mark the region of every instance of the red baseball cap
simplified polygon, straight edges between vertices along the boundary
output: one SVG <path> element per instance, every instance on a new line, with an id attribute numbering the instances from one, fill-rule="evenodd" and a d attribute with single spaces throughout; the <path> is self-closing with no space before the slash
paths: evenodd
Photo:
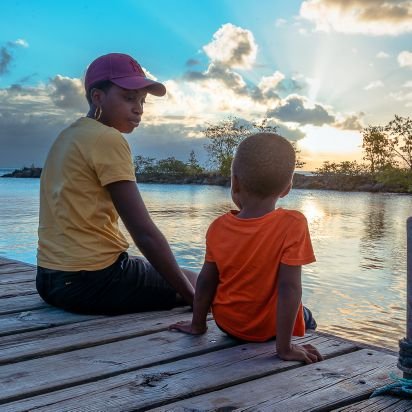
<path id="1" fill-rule="evenodd" d="M 85 88 L 87 93 L 94 84 L 102 81 L 109 80 L 116 85 L 125 89 L 132 90 L 147 88 L 148 93 L 158 96 L 164 96 L 167 90 L 163 84 L 147 78 L 139 63 L 129 55 L 118 53 L 111 53 L 99 57 L 91 63 L 86 72 L 85 79 Z"/>

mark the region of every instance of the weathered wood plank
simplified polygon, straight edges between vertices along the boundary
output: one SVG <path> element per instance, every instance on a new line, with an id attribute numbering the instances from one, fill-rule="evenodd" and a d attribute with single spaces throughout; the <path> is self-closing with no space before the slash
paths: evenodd
<path id="1" fill-rule="evenodd" d="M 223 348 L 235 345 L 239 343 L 228 337 L 216 327 L 213 322 L 207 335 L 197 337 L 166 331 L 124 340 L 93 347 L 7 365 L 0 366 L 0 404 L 16 399 L 35 395 L 69 386 L 101 379 L 142 368 Z"/>
<path id="2" fill-rule="evenodd" d="M 22 295 L 37 294 L 35 283 L 34 281 L 27 281 L 29 282 L 17 283 L 6 283 L 0 286 L 0 299 Z"/>
<path id="3" fill-rule="evenodd" d="M 38 294 L 31 294 L 29 295 L 17 296 L 6 298 L 0 299 L 0 315 L 3 315 L 12 313 L 28 311 L 43 308 L 49 307 L 49 305 L 42 300 Z"/>
<path id="4" fill-rule="evenodd" d="M 0 266 L 12 264 L 17 264 L 31 267 L 35 267 L 35 265 L 28 263 L 23 262 L 18 260 L 10 259 L 5 257 L 1 257 L 0 255 Z"/>
<path id="5" fill-rule="evenodd" d="M 47 306 L 46 308 L 4 315 L 0 316 L 0 336 L 15 334 L 35 330 L 50 328 L 55 326 L 87 321 L 99 317 L 94 315 L 83 315 L 67 312 L 51 306 Z"/>
<path id="6" fill-rule="evenodd" d="M 30 272 L 37 272 L 37 269 L 31 266 L 27 266 L 23 264 L 20 264 L 22 265 L 10 263 L 12 264 L 7 264 L 0 266 L 0 277 L 7 274 L 19 273 Z"/>
<path id="7" fill-rule="evenodd" d="M 189 315 L 189 308 L 178 308 L 168 311 L 147 312 L 109 317 L 102 317 L 84 322 L 59 326 L 53 328 L 3 337 L 0 342 L 0 364 L 12 363 L 36 357 L 45 356 L 88 347 L 166 330 L 170 324 L 187 319 Z"/>
<path id="8" fill-rule="evenodd" d="M 29 270 L 27 271 L 17 271 L 12 273 L 6 272 L 8 273 L 2 274 L 0 272 L 0 286 L 7 283 L 15 283 L 26 282 L 31 281 L 29 282 L 34 282 L 36 278 L 36 271 L 34 270 Z"/>
<path id="9" fill-rule="evenodd" d="M 100 381 L 70 388 L 5 405 L 5 409 L 10 412 L 15 412 L 27 409 L 39 411 L 47 411 L 52 406 L 56 410 L 62 411 L 77 410 L 81 404 L 80 410 L 101 411 L 118 411 L 143 410 L 179 399 L 237 384 L 249 380 L 301 366 L 298 362 L 283 362 L 276 356 L 274 341 L 258 344 L 246 344 L 168 363 L 138 370 Z M 295 340 L 301 343 L 311 343 L 316 345 L 326 357 L 339 355 L 356 349 L 351 342 L 333 339 L 313 334 Z"/>
<path id="10" fill-rule="evenodd" d="M 389 396 L 379 396 L 377 397 L 371 398 L 360 402 L 337 409 L 332 410 L 334 411 L 345 412 L 400 412 L 412 411 L 412 400 L 403 399 L 395 397 Z"/>
<path id="11" fill-rule="evenodd" d="M 318 363 L 309 365 L 296 369 L 258 379 L 210 393 L 194 397 L 158 408 L 159 411 L 235 410 L 244 411 L 289 411 L 328 410 L 364 399 L 377 387 L 387 384 L 390 380 L 388 374 L 396 368 L 396 357 L 375 351 L 366 349 L 340 356 Z"/>

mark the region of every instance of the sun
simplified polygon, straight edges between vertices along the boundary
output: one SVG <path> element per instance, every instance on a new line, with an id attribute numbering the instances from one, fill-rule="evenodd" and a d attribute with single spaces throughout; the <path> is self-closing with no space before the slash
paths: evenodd
<path id="1" fill-rule="evenodd" d="M 298 146 L 301 151 L 302 158 L 306 163 L 305 168 L 311 170 L 322 165 L 323 161 L 331 161 L 338 162 L 346 160 L 352 161 L 355 160 L 360 161 L 362 157 L 361 147 L 362 145 L 362 137 L 360 132 L 355 130 L 343 130 L 328 126 L 308 126 L 303 126 L 302 131 L 305 133 L 305 137 L 299 141 Z"/>

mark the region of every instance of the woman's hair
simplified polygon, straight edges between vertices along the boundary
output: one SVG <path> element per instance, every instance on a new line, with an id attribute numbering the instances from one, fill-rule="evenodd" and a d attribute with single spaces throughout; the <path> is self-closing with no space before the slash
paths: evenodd
<path id="1" fill-rule="evenodd" d="M 236 152 L 232 165 L 232 173 L 237 176 L 239 183 L 245 191 L 258 196 L 263 197 L 271 195 L 280 195 L 287 187 L 291 183 L 295 165 L 296 158 L 295 151 L 291 143 L 286 139 L 274 133 L 257 133 L 246 138 L 240 143 Z"/>
<path id="2" fill-rule="evenodd" d="M 98 82 L 91 85 L 87 91 L 86 96 L 86 98 L 90 106 L 92 104 L 91 93 L 91 92 L 93 89 L 97 89 L 101 90 L 106 93 L 112 86 L 114 84 L 109 80 L 105 80 Z"/>

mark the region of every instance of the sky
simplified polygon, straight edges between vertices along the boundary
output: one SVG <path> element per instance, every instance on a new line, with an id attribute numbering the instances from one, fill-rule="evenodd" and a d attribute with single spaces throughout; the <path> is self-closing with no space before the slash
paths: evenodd
<path id="1" fill-rule="evenodd" d="M 412 112 L 412 0 L 309 0 L 305 1 L 243 0 L 150 0 L 82 1 L 10 0 L 2 3 L 0 18 L 0 167 L 42 166 L 50 146 L 61 130 L 86 113 L 88 108 L 83 87 L 84 74 L 87 67 L 98 56 L 112 52 L 128 53 L 137 59 L 148 75 L 164 83 L 168 91 L 165 97 L 148 97 L 142 124 L 127 137 L 133 154 L 161 159 L 172 156 L 186 161 L 192 148 L 203 165 L 207 162 L 204 131 L 207 126 L 233 116 L 245 122 L 258 122 L 265 119 L 287 138 L 298 143 L 306 170 L 314 170 L 325 161 L 361 160 L 361 129 L 369 125 L 384 125 L 397 115 L 410 116 Z"/>

